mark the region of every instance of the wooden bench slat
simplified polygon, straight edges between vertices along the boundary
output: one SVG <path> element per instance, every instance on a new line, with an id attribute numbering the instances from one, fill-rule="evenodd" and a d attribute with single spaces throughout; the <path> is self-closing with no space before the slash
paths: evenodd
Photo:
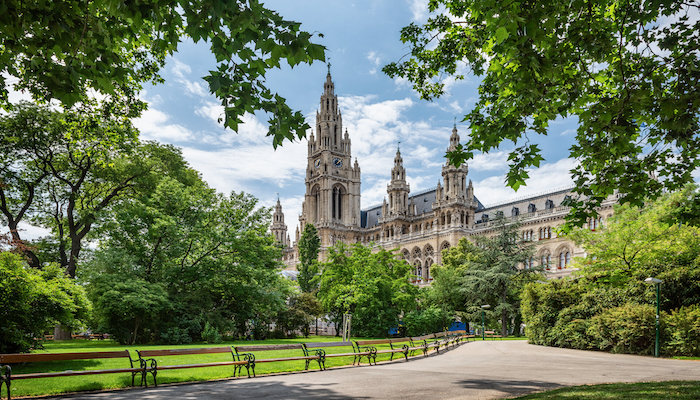
<path id="1" fill-rule="evenodd" d="M 352 346 L 352 343 L 348 341 L 349 342 L 317 342 L 305 343 L 306 348 L 312 348 L 333 347 Z"/>
<path id="2" fill-rule="evenodd" d="M 212 347 L 210 348 L 195 348 L 173 349 L 145 350 L 139 351 L 139 354 L 144 357 L 164 356 L 187 355 L 201 354 L 224 353 L 231 353 L 231 347 Z"/>
<path id="3" fill-rule="evenodd" d="M 367 355 L 370 353 L 368 352 L 365 352 L 361 353 L 338 353 L 326 354 L 325 356 L 326 358 L 333 357 L 352 356 L 354 357 L 355 356 L 359 354 L 363 355 Z"/>
<path id="4" fill-rule="evenodd" d="M 289 344 L 267 345 L 247 345 L 235 346 L 236 350 L 240 352 L 262 351 L 277 350 L 301 349 L 303 344 L 299 343 L 297 344 Z"/>
<path id="5" fill-rule="evenodd" d="M 164 370 L 181 369 L 203 367 L 228 366 L 229 365 L 246 365 L 248 361 L 229 361 L 225 362 L 218 362 L 198 364 L 181 364 L 171 365 L 157 366 L 157 370 Z"/>
<path id="6" fill-rule="evenodd" d="M 133 372 L 139 372 L 142 370 L 139 368 L 124 368 L 122 369 L 96 370 L 74 371 L 51 372 L 41 373 L 14 374 L 10 377 L 14 380 L 52 377 L 73 376 L 91 375 L 100 374 L 116 373 Z"/>
<path id="7" fill-rule="evenodd" d="M 127 350 L 121 351 L 95 352 L 56 353 L 31 353 L 9 354 L 0 354 L 0 363 L 10 364 L 14 363 L 31 362 L 57 361 L 89 359 L 108 358 L 114 358 L 129 357 L 129 354 Z"/>
<path id="8" fill-rule="evenodd" d="M 386 344 L 391 343 L 391 339 L 375 339 L 373 340 L 364 340 L 356 341 L 358 345 L 363 345 L 382 344 Z"/>
<path id="9" fill-rule="evenodd" d="M 261 363 L 271 362 L 286 361 L 308 360 L 314 360 L 319 358 L 319 357 L 315 355 L 313 356 L 308 356 L 292 357 L 284 358 L 262 359 L 256 359 L 255 362 L 256 364 Z"/>

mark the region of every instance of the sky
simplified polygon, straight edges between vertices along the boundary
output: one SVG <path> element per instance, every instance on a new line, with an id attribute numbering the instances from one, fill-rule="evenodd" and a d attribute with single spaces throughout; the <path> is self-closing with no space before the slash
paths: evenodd
<path id="1" fill-rule="evenodd" d="M 441 168 L 455 118 L 460 122 L 476 101 L 479 78 L 470 75 L 463 81 L 447 81 L 446 95 L 433 102 L 422 101 L 405 80 L 390 78 L 381 72 L 382 65 L 398 60 L 409 51 L 399 40 L 400 29 L 412 22 L 422 23 L 428 15 L 424 0 L 375 0 L 369 1 L 303 0 L 295 1 L 275 0 L 265 2 L 266 6 L 278 12 L 287 19 L 301 22 L 304 30 L 324 34 L 315 41 L 326 46 L 344 124 L 352 141 L 352 155 L 358 159 L 362 173 L 362 209 L 381 203 L 385 195 L 395 152 L 399 142 L 412 194 L 434 188 L 440 178 Z M 272 206 L 279 195 L 290 235 L 293 239 L 305 191 L 306 141 L 287 142 L 275 151 L 267 137 L 266 114 L 246 115 L 237 133 L 225 128 L 217 122 L 222 109 L 201 78 L 216 64 L 207 47 L 185 42 L 175 55 L 168 60 L 163 72 L 164 84 L 146 87 L 141 96 L 149 103 L 149 109 L 135 122 L 143 139 L 154 140 L 179 146 L 190 165 L 199 171 L 208 183 L 221 192 L 244 191 L 258 197 L 263 206 Z M 534 194 L 572 186 L 568 171 L 575 163 L 566 156 L 575 134 L 575 121 L 554 121 L 547 137 L 539 140 L 546 162 L 532 172 L 527 184 L 516 193 L 504 185 L 508 151 L 514 147 L 507 144 L 489 154 L 479 154 L 469 162 L 469 178 L 473 180 L 475 195 L 484 205 L 495 204 Z M 313 127 L 327 69 L 326 64 L 318 63 L 271 71 L 268 75 L 269 86 L 287 99 L 291 107 L 301 111 Z M 466 123 L 457 122 L 457 127 L 463 142 L 469 134 Z"/>

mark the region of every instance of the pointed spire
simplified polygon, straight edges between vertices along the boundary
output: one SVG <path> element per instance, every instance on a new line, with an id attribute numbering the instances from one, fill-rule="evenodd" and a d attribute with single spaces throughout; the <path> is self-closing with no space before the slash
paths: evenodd
<path id="1" fill-rule="evenodd" d="M 456 147 L 460 142 L 460 137 L 457 132 L 458 132 L 456 126 L 456 121 L 455 121 L 450 138 L 450 145 L 449 143 L 448 151 L 454 150 Z"/>

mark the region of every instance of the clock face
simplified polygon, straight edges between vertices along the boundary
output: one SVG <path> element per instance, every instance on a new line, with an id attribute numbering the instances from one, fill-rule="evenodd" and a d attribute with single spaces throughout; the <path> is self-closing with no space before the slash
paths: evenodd
<path id="1" fill-rule="evenodd" d="M 342 161 L 340 158 L 334 158 L 333 163 L 335 166 L 335 167 L 339 168 L 342 167 L 343 162 Z"/>
<path id="2" fill-rule="evenodd" d="M 321 161 L 322 160 L 319 159 L 315 160 L 314 164 L 315 168 L 319 168 L 320 167 Z"/>

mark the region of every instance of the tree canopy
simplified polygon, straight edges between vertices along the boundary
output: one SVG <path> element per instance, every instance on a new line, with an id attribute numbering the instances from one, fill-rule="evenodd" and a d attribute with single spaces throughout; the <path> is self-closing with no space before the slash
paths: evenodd
<path id="1" fill-rule="evenodd" d="M 112 115 L 106 116 L 87 107 L 67 112 L 54 111 L 46 107 L 24 102 L 17 105 L 11 113 L 0 117 L 0 201 L 1 222 L 6 223 L 15 242 L 22 241 L 18 226 L 23 221 L 51 230 L 55 242 L 57 261 L 65 268 L 68 275 L 74 277 L 78 260 L 85 238 L 104 213 L 137 184 L 137 180 L 150 172 L 152 164 L 146 147 L 140 146 L 136 132 L 130 124 Z M 23 248 L 33 267 L 40 267 L 42 261 L 28 246 Z"/>
<path id="2" fill-rule="evenodd" d="M 13 106 L 9 103 L 7 84 L 13 85 L 15 89 L 26 90 L 38 101 L 58 100 L 66 109 L 97 94 L 104 96 L 105 109 L 134 118 L 144 109 L 144 103 L 137 97 L 142 86 L 146 82 L 158 83 L 162 81 L 159 73 L 167 57 L 177 51 L 180 43 L 187 39 L 197 43 L 207 43 L 218 64 L 204 79 L 208 82 L 210 91 L 219 98 L 224 109 L 223 123 L 235 131 L 244 113 L 261 110 L 271 115 L 269 133 L 276 148 L 285 139 L 302 138 L 308 127 L 301 113 L 290 108 L 284 98 L 267 86 L 266 73 L 286 62 L 290 67 L 325 59 L 325 47 L 310 41 L 315 34 L 301 30 L 301 23 L 287 20 L 277 13 L 265 7 L 257 0 L 213 0 L 202 2 L 182 0 L 150 0 L 138 2 L 99 0 L 86 2 L 78 0 L 56 2 L 10 0 L 0 3 L 0 105 L 6 110 Z"/>
<path id="3" fill-rule="evenodd" d="M 579 123 L 575 141 L 569 155 L 579 163 L 572 172 L 578 197 L 573 199 L 568 222 L 583 223 L 607 197 L 617 190 L 622 194 L 620 201 L 640 206 L 648 196 L 656 197 L 664 190 L 678 189 L 692 180 L 691 174 L 700 164 L 700 51 L 700 21 L 697 17 L 700 4 L 692 1 L 661 0 L 645 2 L 615 0 L 529 1 L 429 0 L 429 9 L 435 14 L 423 25 L 411 24 L 401 30 L 401 41 L 411 46 L 409 59 L 387 65 L 383 71 L 391 76 L 407 78 L 423 99 L 430 100 L 444 94 L 444 78 L 464 79 L 464 68 L 483 78 L 475 108 L 464 117 L 471 129 L 469 142 L 446 154 L 451 163 L 458 165 L 472 158 L 476 152 L 487 152 L 511 141 L 515 147 L 510 153 L 506 184 L 517 190 L 528 178 L 527 168 L 538 167 L 543 159 L 540 148 L 530 141 L 533 135 L 548 135 L 550 122 L 558 118 L 574 117 Z"/>
<path id="4" fill-rule="evenodd" d="M 279 275 L 281 253 L 268 232 L 270 209 L 259 207 L 256 198 L 243 193 L 220 194 L 206 184 L 197 173 L 188 166 L 178 151 L 172 148 L 162 148 L 163 157 L 171 160 L 159 176 L 152 175 L 149 184 L 112 210 L 97 231 L 102 239 L 78 278 L 89 283 L 90 293 L 102 326 L 114 333 L 121 332 L 120 341 L 150 342 L 154 341 L 183 342 L 199 340 L 207 321 L 211 328 L 236 336 L 246 334 L 252 324 L 266 328 L 283 306 L 292 287 Z M 119 309 L 109 305 L 111 296 L 117 298 L 125 292 L 133 292 L 128 308 Z M 151 304 L 147 319 L 141 310 Z"/>
<path id="5" fill-rule="evenodd" d="M 410 281 L 413 269 L 406 262 L 393 252 L 382 249 L 375 253 L 371 249 L 358 243 L 348 246 L 341 242 L 330 249 L 328 261 L 322 264 L 318 297 L 322 305 L 338 326 L 344 313 L 352 313 L 352 328 L 355 336 L 387 336 L 389 328 L 396 327 L 399 321 L 399 316 L 415 307 L 418 290 Z"/>

